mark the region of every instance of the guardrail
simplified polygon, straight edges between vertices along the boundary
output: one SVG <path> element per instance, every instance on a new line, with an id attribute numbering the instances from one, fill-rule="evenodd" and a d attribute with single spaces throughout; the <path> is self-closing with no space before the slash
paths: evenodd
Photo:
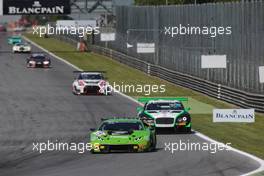
<path id="1" fill-rule="evenodd" d="M 164 68 L 160 66 L 154 65 L 130 56 L 124 54 L 111 49 L 105 48 L 98 46 L 93 45 L 91 49 L 94 52 L 107 56 L 124 64 L 132 67 L 142 71 L 152 76 L 155 76 L 168 81 L 175 84 L 194 90 L 215 98 L 234 104 L 243 108 L 254 108 L 258 112 L 264 113 L 264 95 L 248 93 L 237 89 L 232 88 L 219 84 L 218 84 L 189 75 L 181 73 Z"/>
<path id="2" fill-rule="evenodd" d="M 196 77 L 167 69 L 163 67 L 146 62 L 136 58 L 117 51 L 99 46 L 94 45 L 90 45 L 89 49 L 96 53 L 109 57 L 119 62 L 137 69 L 142 71 L 148 74 L 148 75 L 155 76 L 168 81 L 175 84 L 200 92 L 214 98 L 225 101 L 244 108 L 254 108 L 258 112 L 264 113 L 264 95 L 250 93 L 236 89 L 228 87 L 227 86 L 215 83 Z M 75 45 L 77 44 L 77 40 L 68 36 L 54 36 L 54 37 L 64 41 Z"/>

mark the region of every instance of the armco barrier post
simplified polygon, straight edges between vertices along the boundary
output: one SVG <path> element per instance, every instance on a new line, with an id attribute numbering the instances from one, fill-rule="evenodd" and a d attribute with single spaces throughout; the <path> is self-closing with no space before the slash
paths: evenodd
<path id="1" fill-rule="evenodd" d="M 218 94 L 217 98 L 220 99 L 221 99 L 221 84 L 218 84 L 218 92 L 217 96 Z"/>
<path id="2" fill-rule="evenodd" d="M 148 62 L 147 67 L 147 74 L 150 75 L 150 64 Z"/>

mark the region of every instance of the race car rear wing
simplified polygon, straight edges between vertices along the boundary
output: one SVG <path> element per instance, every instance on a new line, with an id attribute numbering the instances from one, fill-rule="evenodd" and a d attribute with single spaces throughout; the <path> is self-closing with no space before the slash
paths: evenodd
<path id="1" fill-rule="evenodd" d="M 106 71 L 96 71 L 98 70 L 93 71 L 89 70 L 91 71 L 84 71 L 86 70 L 80 71 L 75 70 L 75 71 L 72 72 L 76 74 L 80 73 L 78 74 L 83 73 L 101 73 L 103 75 L 103 79 L 108 80 L 108 77 L 105 76 Z"/>
<path id="2" fill-rule="evenodd" d="M 141 97 L 143 98 L 139 98 L 138 101 L 142 103 L 146 103 L 153 100 L 173 100 L 171 101 L 175 100 L 183 102 L 188 102 L 188 98 L 182 97 L 149 97 L 151 98 L 145 97 Z"/>
<path id="3" fill-rule="evenodd" d="M 140 119 L 137 117 L 110 117 L 108 118 L 101 118 L 101 121 L 103 121 L 115 119 Z"/>

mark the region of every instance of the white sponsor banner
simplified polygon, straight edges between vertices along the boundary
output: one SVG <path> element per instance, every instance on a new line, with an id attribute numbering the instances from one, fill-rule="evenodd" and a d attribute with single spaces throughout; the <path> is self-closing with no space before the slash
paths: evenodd
<path id="1" fill-rule="evenodd" d="M 78 28 L 80 27 L 84 27 L 84 28 L 88 27 L 92 27 L 92 28 L 96 27 L 96 20 L 58 20 L 56 23 L 57 27 L 69 27 L 67 28 L 74 27 Z"/>
<path id="2" fill-rule="evenodd" d="M 137 43 L 137 53 L 155 53 L 155 43 Z"/>
<path id="3" fill-rule="evenodd" d="M 213 122 L 244 122 L 251 123 L 255 122 L 255 110 L 253 109 L 214 109 L 213 112 Z"/>
<path id="4" fill-rule="evenodd" d="M 260 66 L 259 69 L 259 73 L 260 83 L 264 83 L 264 66 Z"/>
<path id="5" fill-rule="evenodd" d="M 3 0 L 0 0 L 0 16 L 4 15 L 3 14 Z"/>
<path id="6" fill-rule="evenodd" d="M 115 41 L 116 35 L 115 33 L 101 33 L 100 36 L 100 40 L 103 41 Z"/>
<path id="7" fill-rule="evenodd" d="M 201 67 L 204 68 L 226 68 L 227 64 L 226 57 L 226 55 L 202 55 L 201 58 Z"/>
<path id="8" fill-rule="evenodd" d="M 68 28 L 76 26 L 76 24 L 74 20 L 59 20 L 56 22 L 56 26 L 59 27 L 68 27 Z"/>
<path id="9" fill-rule="evenodd" d="M 94 27 L 92 28 L 96 27 L 96 20 L 77 20 L 75 21 L 77 25 L 77 27 Z"/>

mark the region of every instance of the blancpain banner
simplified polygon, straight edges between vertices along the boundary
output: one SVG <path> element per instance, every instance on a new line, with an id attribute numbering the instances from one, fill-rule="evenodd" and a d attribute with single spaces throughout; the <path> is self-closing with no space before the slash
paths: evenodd
<path id="1" fill-rule="evenodd" d="M 251 123 L 255 122 L 255 110 L 253 109 L 214 109 L 213 112 L 213 122 L 242 122 Z"/>
<path id="2" fill-rule="evenodd" d="M 37 14 L 35 15 L 42 14 L 69 14 L 70 12 L 70 1 L 68 0 L 57 1 L 55 0 L 3 0 L 3 14 L 6 15 L 22 15 Z"/>

